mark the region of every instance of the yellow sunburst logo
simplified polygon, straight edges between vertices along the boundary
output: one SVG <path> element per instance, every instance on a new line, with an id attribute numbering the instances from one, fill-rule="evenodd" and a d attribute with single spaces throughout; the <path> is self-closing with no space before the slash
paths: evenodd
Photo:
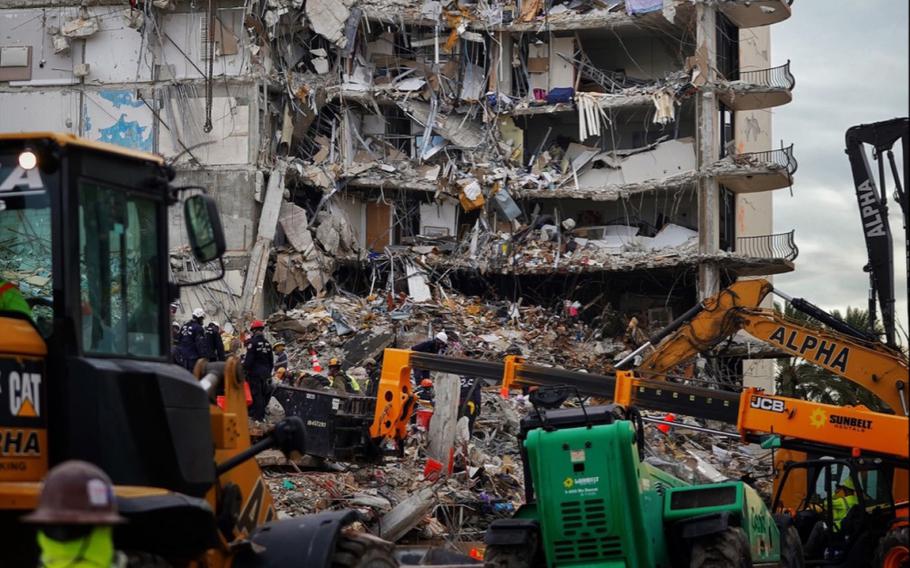
<path id="1" fill-rule="evenodd" d="M 817 429 L 821 428 L 826 422 L 827 416 L 824 410 L 820 408 L 816 408 L 810 416 L 810 424 Z"/>
<path id="2" fill-rule="evenodd" d="M 569 477 L 568 477 L 564 480 L 563 484 L 566 489 L 569 489 L 573 487 L 574 483 L 574 482 L 573 478 Z"/>

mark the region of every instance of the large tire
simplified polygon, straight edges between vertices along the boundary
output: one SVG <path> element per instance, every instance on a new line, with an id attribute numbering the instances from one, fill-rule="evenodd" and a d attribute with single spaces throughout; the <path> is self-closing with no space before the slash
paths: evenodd
<path id="1" fill-rule="evenodd" d="M 332 568 L 397 568 L 399 565 L 393 554 L 394 548 L 393 544 L 368 534 L 344 531 L 339 535 L 331 563 Z"/>
<path id="2" fill-rule="evenodd" d="M 875 561 L 873 565 L 880 568 L 907 568 L 910 564 L 910 529 L 907 527 L 901 527 L 890 530 L 880 541 L 875 553 Z"/>
<path id="3" fill-rule="evenodd" d="M 535 533 L 530 536 L 530 542 L 525 546 L 515 546 L 493 545 L 487 546 L 484 553 L 484 568 L 533 568 L 546 565 L 538 541 L 538 535 Z"/>
<path id="4" fill-rule="evenodd" d="M 747 539 L 743 529 L 736 527 L 731 527 L 719 533 L 698 539 L 692 543 L 690 557 L 690 568 L 751 568 L 751 555 Z"/>
<path id="5" fill-rule="evenodd" d="M 782 568 L 803 568 L 804 564 L 804 554 L 798 531 L 793 525 L 790 525 L 781 531 L 780 554 L 780 561 L 779 566 Z"/>

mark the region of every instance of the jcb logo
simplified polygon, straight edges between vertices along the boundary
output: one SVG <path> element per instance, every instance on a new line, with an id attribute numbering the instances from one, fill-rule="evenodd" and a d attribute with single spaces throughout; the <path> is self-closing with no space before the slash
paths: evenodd
<path id="1" fill-rule="evenodd" d="M 766 411 L 781 413 L 785 412 L 785 406 L 784 401 L 776 399 L 758 396 L 752 396 L 750 402 L 750 406 L 753 408 Z"/>
<path id="2" fill-rule="evenodd" d="M 40 417 L 40 387 L 42 379 L 40 373 L 34 373 L 11 371 L 9 375 L 8 385 L 9 389 L 8 401 L 11 415 L 21 417 Z"/>

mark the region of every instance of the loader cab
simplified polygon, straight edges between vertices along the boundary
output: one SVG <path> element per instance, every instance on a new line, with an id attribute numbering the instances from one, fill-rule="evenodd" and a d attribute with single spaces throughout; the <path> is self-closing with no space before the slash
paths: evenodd
<path id="1" fill-rule="evenodd" d="M 26 410 L 0 417 L 0 436 L 14 452 L 0 453 L 0 480 L 38 481 L 52 464 L 75 458 L 91 461 L 105 470 L 116 484 L 160 487 L 199 496 L 214 480 L 208 398 L 190 374 L 170 363 L 169 305 L 176 288 L 169 283 L 168 209 L 181 201 L 171 184 L 173 173 L 158 156 L 53 133 L 0 135 L 0 284 L 12 282 L 21 301 L 0 304 L 0 386 L 14 385 L 16 398 Z M 216 259 L 224 252 L 224 236 L 211 198 L 201 194 L 182 199 L 193 252 L 204 262 Z"/>
<path id="2" fill-rule="evenodd" d="M 861 565 L 872 556 L 879 539 L 887 531 L 890 521 L 894 517 L 895 505 L 892 493 L 893 468 L 875 459 L 819 459 L 787 464 L 776 492 L 773 509 L 775 513 L 790 516 L 800 536 L 808 565 Z M 788 493 L 801 493 L 804 497 L 796 508 L 785 506 L 781 495 Z"/>

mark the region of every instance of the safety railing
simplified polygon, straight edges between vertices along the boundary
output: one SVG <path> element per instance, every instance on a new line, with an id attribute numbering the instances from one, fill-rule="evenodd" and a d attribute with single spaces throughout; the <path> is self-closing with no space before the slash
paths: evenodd
<path id="1" fill-rule="evenodd" d="M 735 252 L 742 256 L 753 258 L 771 258 L 792 261 L 797 258 L 799 251 L 794 239 L 794 230 L 789 231 L 791 232 L 757 236 L 737 237 Z"/>
<path id="2" fill-rule="evenodd" d="M 738 78 L 742 82 L 769 88 L 775 88 L 791 90 L 795 87 L 795 78 L 790 71 L 790 61 L 788 60 L 786 64 L 779 66 L 766 69 L 743 71 L 739 71 Z"/>
<path id="3" fill-rule="evenodd" d="M 758 167 L 770 165 L 785 169 L 790 177 L 797 171 L 798 163 L 793 153 L 794 144 L 774 150 L 734 154 L 732 158 L 735 164 L 746 166 L 751 166 Z"/>

